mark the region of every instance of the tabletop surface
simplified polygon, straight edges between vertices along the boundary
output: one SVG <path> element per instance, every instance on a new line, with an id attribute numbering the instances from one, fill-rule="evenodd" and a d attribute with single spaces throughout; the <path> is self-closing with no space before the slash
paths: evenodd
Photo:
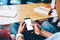
<path id="1" fill-rule="evenodd" d="M 34 8 L 41 6 L 50 6 L 47 4 L 42 3 L 39 3 L 35 4 L 29 4 L 17 5 L 11 5 L 7 6 L 10 7 L 10 8 L 15 10 L 16 12 L 17 10 L 17 16 L 14 18 L 4 17 L 0 17 L 0 24 L 7 24 L 17 22 L 24 21 L 24 18 L 31 18 L 33 20 L 41 19 L 46 18 L 52 17 L 53 16 L 39 14 L 33 11 Z M 2 7 L 3 6 L 0 6 L 0 10 Z"/>

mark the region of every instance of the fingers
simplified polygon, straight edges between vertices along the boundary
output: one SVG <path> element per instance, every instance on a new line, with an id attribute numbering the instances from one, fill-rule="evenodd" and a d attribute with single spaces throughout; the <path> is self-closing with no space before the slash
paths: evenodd
<path id="1" fill-rule="evenodd" d="M 40 28 L 40 25 L 36 23 L 32 25 L 34 26 L 32 27 L 36 27 Z"/>
<path id="2" fill-rule="evenodd" d="M 36 23 L 33 24 L 34 32 L 36 35 L 40 35 L 40 25 Z"/>
<path id="3" fill-rule="evenodd" d="M 24 22 L 21 22 L 20 25 L 23 26 L 24 24 Z"/>
<path id="4" fill-rule="evenodd" d="M 35 22 L 36 23 L 32 23 L 34 24 L 32 25 L 34 29 L 37 29 L 41 30 L 41 28 L 40 24 L 39 24 Z"/>
<path id="5" fill-rule="evenodd" d="M 23 22 L 21 22 L 19 28 L 18 33 L 22 33 L 24 31 L 26 24 Z"/>
<path id="6" fill-rule="evenodd" d="M 20 25 L 20 26 L 24 26 L 22 27 L 26 26 L 25 22 L 21 22 Z"/>
<path id="7" fill-rule="evenodd" d="M 37 26 L 40 27 L 40 24 L 39 24 L 35 22 L 34 21 L 33 26 Z"/>

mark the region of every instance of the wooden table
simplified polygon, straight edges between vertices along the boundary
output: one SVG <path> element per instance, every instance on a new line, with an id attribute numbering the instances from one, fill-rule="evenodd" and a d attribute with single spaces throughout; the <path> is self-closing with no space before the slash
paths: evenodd
<path id="1" fill-rule="evenodd" d="M 24 21 L 25 18 L 31 18 L 33 20 L 41 19 L 53 17 L 53 16 L 46 15 L 48 16 L 40 14 L 39 14 L 33 11 L 34 8 L 41 6 L 47 6 L 49 4 L 40 3 L 36 3 L 38 4 L 30 4 L 18 5 L 11 5 L 7 6 L 10 7 L 10 8 L 15 10 L 16 12 L 17 10 L 17 16 L 14 18 L 2 17 L 0 17 L 0 24 L 5 24 L 16 22 Z M 1 9 L 3 7 L 1 6 L 0 6 Z M 4 22 L 5 22 L 6 23 L 4 23 Z"/>
<path id="2" fill-rule="evenodd" d="M 23 18 L 31 18 L 33 20 L 37 20 L 46 18 L 55 17 L 50 15 L 45 15 L 34 12 L 34 8 L 36 8 L 40 6 L 50 6 L 47 4 L 42 3 L 38 3 L 36 4 L 27 4 L 19 6 L 20 9 L 19 10 L 20 17 L 19 15 L 18 20 L 21 21 L 25 19 Z"/>

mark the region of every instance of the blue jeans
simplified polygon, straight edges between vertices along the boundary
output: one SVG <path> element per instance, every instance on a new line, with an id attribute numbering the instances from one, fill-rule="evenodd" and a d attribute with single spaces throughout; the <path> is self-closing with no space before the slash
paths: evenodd
<path id="1" fill-rule="evenodd" d="M 54 33 L 58 32 L 58 30 L 51 24 L 47 21 L 46 21 L 42 24 L 41 29 L 44 30 L 45 30 L 49 32 Z"/>
<path id="2" fill-rule="evenodd" d="M 17 34 L 19 26 L 19 25 L 18 21 L 17 23 L 14 23 L 10 24 L 10 29 L 9 27 L 10 31 L 10 34 Z"/>
<path id="3" fill-rule="evenodd" d="M 45 40 L 60 40 L 60 32 L 58 32 L 54 34 Z"/>

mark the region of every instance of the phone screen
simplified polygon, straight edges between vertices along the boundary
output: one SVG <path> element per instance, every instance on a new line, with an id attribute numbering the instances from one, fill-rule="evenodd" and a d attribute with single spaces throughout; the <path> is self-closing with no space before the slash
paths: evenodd
<path id="1" fill-rule="evenodd" d="M 28 31 L 33 30 L 31 19 L 27 18 L 25 19 L 26 27 Z"/>

